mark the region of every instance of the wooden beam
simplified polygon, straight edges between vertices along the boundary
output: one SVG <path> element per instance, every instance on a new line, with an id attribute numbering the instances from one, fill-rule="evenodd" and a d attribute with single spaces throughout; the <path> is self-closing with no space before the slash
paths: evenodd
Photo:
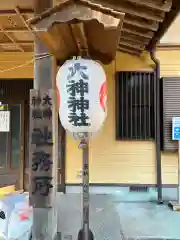
<path id="1" fill-rule="evenodd" d="M 145 39 L 143 39 L 141 40 L 134 37 L 134 38 L 130 36 L 121 36 L 119 40 L 119 43 L 122 41 L 126 42 L 124 41 L 137 45 L 135 44 L 146 46 L 144 45 L 148 44 L 149 41 Z"/>
<path id="2" fill-rule="evenodd" d="M 122 52 L 134 55 L 139 56 L 140 56 L 141 52 L 140 51 L 136 51 L 124 46 L 118 46 L 118 50 Z"/>
<path id="3" fill-rule="evenodd" d="M 134 42 L 121 39 L 120 38 L 119 45 L 132 48 L 133 49 L 137 49 L 141 51 L 145 49 L 145 45 L 141 44 L 135 43 Z"/>
<path id="4" fill-rule="evenodd" d="M 136 26 L 137 27 L 146 29 L 154 31 L 158 31 L 157 30 L 159 26 L 159 23 L 154 21 L 145 21 L 144 19 L 131 16 L 131 15 L 128 14 L 125 16 L 124 23 L 128 24 L 132 26 Z"/>
<path id="5" fill-rule="evenodd" d="M 23 16 L 19 7 L 17 7 L 19 6 L 15 7 L 15 9 L 14 9 L 16 13 L 19 17 L 25 26 L 29 31 L 30 33 L 34 34 L 30 26 L 26 21 L 25 17 Z"/>
<path id="6" fill-rule="evenodd" d="M 30 45 L 34 45 L 34 41 L 17 41 L 16 43 L 10 42 L 0 42 L 0 46 L 14 45 L 18 44 L 21 45 L 27 46 Z"/>
<path id="7" fill-rule="evenodd" d="M 3 9 L 5 10 L 0 10 L 0 17 L 3 16 L 16 15 L 16 13 L 14 9 Z M 21 9 L 20 8 L 21 14 L 25 15 L 23 14 L 34 14 L 34 10 L 32 9 L 22 9 L 24 8 Z"/>
<path id="8" fill-rule="evenodd" d="M 133 33 L 129 31 L 127 32 L 123 32 L 122 30 L 121 34 L 120 38 L 121 36 L 121 38 L 130 39 L 130 40 L 146 44 L 148 44 L 150 40 L 149 38 L 145 38 L 142 36 L 136 35 L 138 34 L 133 34 Z"/>
<path id="9" fill-rule="evenodd" d="M 134 35 L 143 37 L 144 38 L 151 39 L 154 35 L 154 33 L 152 32 L 143 33 L 132 29 L 127 28 L 123 28 L 122 31 L 126 33 L 134 34 Z"/>
<path id="10" fill-rule="evenodd" d="M 180 47 L 180 44 L 174 43 L 160 43 L 156 45 L 158 49 L 162 48 L 166 48 L 167 46 L 167 48 L 176 47 Z"/>
<path id="11" fill-rule="evenodd" d="M 16 41 L 16 40 L 3 29 L 1 25 L 0 28 L 1 30 L 4 34 L 5 35 L 10 39 L 12 43 L 14 43 L 21 52 L 24 52 L 24 50 Z"/>
<path id="12" fill-rule="evenodd" d="M 105 1 L 101 0 L 97 0 L 96 3 L 115 10 L 118 11 L 135 16 L 151 20 L 159 22 L 161 22 L 164 20 L 165 14 L 164 12 L 160 11 L 151 11 L 153 10 L 146 7 L 138 6 L 139 5 L 134 6 L 131 4 L 127 2 L 125 2 L 119 1 L 119 2 L 115 4 L 115 3 L 113 4 L 111 0 L 107 0 Z"/>
<path id="13" fill-rule="evenodd" d="M 29 30 L 25 28 L 5 28 L 4 30 L 0 30 L 0 33 L 3 33 L 5 31 L 7 33 L 15 33 L 13 32 L 18 33 L 24 33 L 25 31 L 25 33 L 29 32 Z"/>
<path id="14" fill-rule="evenodd" d="M 147 39 L 140 36 L 134 35 L 133 33 L 129 34 L 124 32 L 122 32 L 120 38 L 121 39 L 127 40 L 140 44 L 145 44 L 145 45 L 149 43 L 150 39 Z"/>
<path id="15" fill-rule="evenodd" d="M 141 50 L 145 50 L 143 49 L 138 49 L 134 47 L 129 45 L 129 47 L 127 44 L 123 44 L 119 43 L 118 47 L 131 50 L 132 51 L 139 53 L 143 51 Z"/>
<path id="16" fill-rule="evenodd" d="M 16 53 L 16 54 L 20 52 L 19 49 L 3 49 L 3 47 L 1 51 L 0 49 L 0 52 L 7 53 Z M 33 51 L 31 50 L 28 50 L 24 51 L 24 53 L 30 53 Z"/>
<path id="17" fill-rule="evenodd" d="M 26 28 L 6 28 L 2 31 L 0 28 L 0 33 L 3 33 L 4 30 L 6 33 L 27 33 L 30 31 Z M 41 30 L 39 30 L 37 31 L 32 29 L 32 33 L 36 34 L 37 32 L 41 32 Z M 43 29 L 42 31 L 44 31 Z"/>
<path id="18" fill-rule="evenodd" d="M 170 11 L 172 4 L 172 0 L 168 0 L 162 1 L 162 3 L 157 2 L 159 1 L 147 0 L 125 0 L 128 2 L 138 5 L 151 8 L 153 9 L 167 12 Z"/>

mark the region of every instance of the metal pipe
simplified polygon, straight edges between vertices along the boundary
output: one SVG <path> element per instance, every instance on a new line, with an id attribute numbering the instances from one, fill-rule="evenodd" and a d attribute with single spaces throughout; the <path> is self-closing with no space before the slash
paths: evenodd
<path id="1" fill-rule="evenodd" d="M 158 203 L 161 204 L 163 203 L 162 194 L 162 171 L 161 156 L 160 129 L 160 86 L 159 88 L 160 80 L 160 61 L 156 58 L 155 53 L 155 49 L 153 49 L 150 51 L 150 55 L 152 60 L 155 64 L 156 65 L 155 72 L 156 80 L 154 86 L 154 112 L 155 128 L 155 132 L 156 150 L 156 158 L 157 176 L 157 183 L 158 199 Z"/>
<path id="2" fill-rule="evenodd" d="M 85 141 L 85 145 L 83 149 L 83 232 L 84 240 L 89 240 L 89 146 L 88 142 Z"/>
<path id="3" fill-rule="evenodd" d="M 78 234 L 78 240 L 94 240 L 94 237 L 92 232 L 89 227 L 89 144 L 88 140 L 84 139 L 82 139 L 79 145 L 79 149 L 80 147 L 83 151 L 83 180 L 82 184 L 83 188 L 83 195 L 82 193 L 83 199 L 83 226 L 80 230 Z"/>

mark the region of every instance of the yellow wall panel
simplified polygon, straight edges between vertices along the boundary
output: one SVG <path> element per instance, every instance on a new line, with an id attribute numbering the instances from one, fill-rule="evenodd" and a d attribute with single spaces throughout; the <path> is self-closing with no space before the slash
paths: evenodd
<path id="1" fill-rule="evenodd" d="M 90 183 L 148 183 L 155 184 L 156 179 L 155 170 L 155 146 L 153 142 L 143 141 L 115 141 L 115 81 L 114 76 L 115 71 L 126 70 L 131 71 L 136 70 L 152 70 L 146 63 L 144 58 L 142 59 L 128 55 L 129 54 L 117 53 L 116 61 L 111 64 L 104 67 L 107 75 L 108 83 L 108 115 L 104 126 L 100 135 L 90 142 Z M 68 136 L 67 141 L 67 154 L 66 183 L 79 183 L 81 180 L 78 175 L 79 172 L 82 168 L 82 159 L 81 152 L 78 148 L 78 144 Z"/>
<path id="2" fill-rule="evenodd" d="M 160 61 L 161 76 L 170 76 L 168 77 L 176 76 L 174 77 L 180 76 L 180 50 L 174 50 L 168 49 L 166 50 L 161 50 L 157 51 L 157 57 Z"/>
<path id="3" fill-rule="evenodd" d="M 157 56 L 160 61 L 161 75 L 161 77 L 180 77 L 180 50 L 176 49 L 177 50 L 167 49 L 165 50 L 160 50 L 157 52 Z M 162 178 L 163 184 L 177 184 L 178 182 L 178 157 L 177 153 L 162 153 L 161 157 L 162 165 Z"/>
<path id="4" fill-rule="evenodd" d="M 140 57 L 133 56 L 119 52 L 117 52 L 116 61 L 109 65 L 104 66 L 108 80 L 108 116 L 101 134 L 97 138 L 90 142 L 90 181 L 94 183 L 147 183 L 152 184 L 156 183 L 156 172 L 155 149 L 155 145 L 153 142 L 133 141 L 115 141 L 115 81 L 114 77 L 116 71 L 151 71 L 153 64 L 147 53 L 144 54 Z M 33 53 L 0 53 L 0 78 L 5 79 L 14 79 L 33 78 L 33 63 L 26 64 L 33 58 Z M 67 137 L 67 148 L 66 171 L 66 183 L 77 183 L 81 182 L 79 175 L 79 173 L 82 167 L 82 155 L 81 150 L 78 149 L 78 143 L 73 140 L 69 137 Z M 161 65 L 161 76 L 180 76 L 180 50 L 160 50 L 156 53 Z M 162 176 L 164 184 L 177 184 L 177 154 L 167 153 L 162 153 Z M 25 65 L 18 68 L 16 68 L 21 65 Z"/>
<path id="5" fill-rule="evenodd" d="M 17 52 L 15 53 L 0 53 L 0 79 L 20 79 L 33 78 L 34 74 L 33 69 L 33 54 L 31 53 Z"/>

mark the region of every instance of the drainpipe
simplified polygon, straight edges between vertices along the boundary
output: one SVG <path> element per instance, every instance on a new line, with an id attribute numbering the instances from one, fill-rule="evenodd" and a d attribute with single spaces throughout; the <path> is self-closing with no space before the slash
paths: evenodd
<path id="1" fill-rule="evenodd" d="M 155 49 L 154 49 L 150 51 L 150 55 L 152 60 L 155 64 L 156 68 L 155 67 L 155 72 L 156 80 L 154 86 L 154 110 L 155 128 L 155 133 L 156 151 L 156 158 L 157 176 L 157 183 L 158 199 L 158 203 L 161 204 L 163 203 L 162 194 L 162 173 L 161 156 L 160 129 L 160 90 L 159 86 L 160 82 L 160 63 L 158 59 L 156 58 L 155 53 Z"/>

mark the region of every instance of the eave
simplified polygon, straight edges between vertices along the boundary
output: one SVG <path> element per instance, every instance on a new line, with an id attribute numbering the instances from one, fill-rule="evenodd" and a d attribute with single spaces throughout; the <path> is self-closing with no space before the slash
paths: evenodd
<path id="1" fill-rule="evenodd" d="M 130 54 L 139 55 L 145 50 L 150 50 L 156 46 L 160 39 L 176 17 L 179 12 L 180 6 L 180 1 L 178 0 L 135 0 L 93 0 L 91 1 L 81 0 L 81 4 L 90 5 L 92 9 L 98 6 L 102 6 L 99 12 L 117 18 L 118 13 L 120 14 L 124 13 L 125 15 L 123 22 L 123 26 L 119 28 L 117 44 L 114 45 L 116 49 Z M 32 0 L 25 1 L 25 0 L 15 0 L 13 1 L 3 1 L 0 7 L 0 51 L 5 52 L 33 52 L 35 37 L 40 33 L 35 31 L 34 31 L 31 20 L 36 19 L 41 15 L 44 17 L 50 9 L 45 13 L 39 14 L 35 14 L 34 9 L 34 1 Z M 56 7 L 62 0 L 56 0 Z M 107 12 L 103 12 L 104 9 Z"/>

